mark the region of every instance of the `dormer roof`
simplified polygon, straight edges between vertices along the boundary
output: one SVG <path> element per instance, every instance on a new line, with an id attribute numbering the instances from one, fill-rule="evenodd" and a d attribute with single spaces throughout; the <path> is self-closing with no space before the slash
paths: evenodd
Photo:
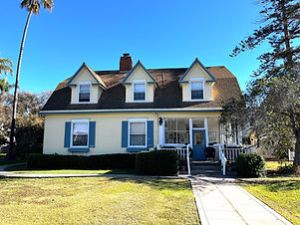
<path id="1" fill-rule="evenodd" d="M 189 68 L 188 68 L 182 76 L 179 81 L 181 83 L 188 82 L 184 80 L 186 79 L 185 78 L 189 73 L 194 66 L 198 64 L 211 79 L 205 81 L 210 82 L 215 82 L 216 80 L 215 76 L 202 64 L 198 58 L 196 58 Z"/>
<path id="2" fill-rule="evenodd" d="M 124 78 L 122 82 L 122 84 L 126 84 L 131 82 L 127 82 L 128 78 L 133 74 L 134 74 L 134 73 L 138 67 L 141 67 L 142 69 L 149 78 L 150 78 L 151 82 L 147 82 L 150 83 L 156 83 L 155 79 L 153 77 L 147 70 L 141 62 L 139 59 L 138 61 L 135 65 L 127 74 Z"/>
<path id="3" fill-rule="evenodd" d="M 79 75 L 82 70 L 86 69 L 89 73 L 89 75 L 93 77 L 96 82 L 101 88 L 105 90 L 107 88 L 105 84 L 99 76 L 85 63 L 83 63 L 80 67 L 75 73 L 69 80 L 68 82 L 68 86 L 74 85 L 73 84 L 73 82 L 75 78 Z"/>

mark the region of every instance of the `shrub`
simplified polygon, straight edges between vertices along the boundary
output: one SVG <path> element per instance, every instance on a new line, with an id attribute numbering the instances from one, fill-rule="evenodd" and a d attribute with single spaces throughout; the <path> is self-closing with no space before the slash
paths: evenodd
<path id="1" fill-rule="evenodd" d="M 16 140 L 15 153 L 17 157 L 21 158 L 25 158 L 31 153 L 42 153 L 43 142 L 43 138 L 44 128 L 42 123 L 38 124 L 24 126 L 21 126 L 16 129 Z"/>
<path id="2" fill-rule="evenodd" d="M 176 175 L 178 172 L 178 157 L 176 152 L 171 150 L 158 150 L 156 151 L 144 152 L 136 154 L 135 168 L 137 173 L 141 174 L 150 175 Z"/>
<path id="3" fill-rule="evenodd" d="M 287 164 L 279 166 L 277 173 L 282 174 L 293 174 L 295 172 L 295 168 L 293 164 Z"/>
<path id="4" fill-rule="evenodd" d="M 237 157 L 236 162 L 236 167 L 238 176 L 245 177 L 258 177 L 264 175 L 265 163 L 263 159 L 260 155 L 253 153 L 249 153 L 251 154 L 242 154 Z"/>
<path id="5" fill-rule="evenodd" d="M 83 156 L 78 156 L 56 155 L 58 154 L 52 155 L 30 154 L 28 160 L 28 168 L 35 169 L 134 169 L 135 163 L 135 154 L 109 154 L 105 155 Z"/>

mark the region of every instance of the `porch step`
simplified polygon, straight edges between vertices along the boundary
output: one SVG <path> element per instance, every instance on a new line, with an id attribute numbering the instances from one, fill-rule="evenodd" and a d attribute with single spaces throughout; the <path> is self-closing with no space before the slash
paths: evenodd
<path id="1" fill-rule="evenodd" d="M 219 175 L 221 174 L 221 170 L 220 163 L 217 161 L 192 161 L 191 166 L 191 170 L 193 175 L 208 175 L 210 176 Z"/>

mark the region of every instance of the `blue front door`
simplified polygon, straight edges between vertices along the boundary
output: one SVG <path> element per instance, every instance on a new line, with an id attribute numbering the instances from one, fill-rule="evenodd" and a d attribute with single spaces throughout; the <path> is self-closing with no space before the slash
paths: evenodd
<path id="1" fill-rule="evenodd" d="M 206 148 L 205 130 L 193 130 L 193 139 L 192 137 L 193 145 L 193 157 L 192 155 L 193 160 L 205 160 L 205 146 Z"/>

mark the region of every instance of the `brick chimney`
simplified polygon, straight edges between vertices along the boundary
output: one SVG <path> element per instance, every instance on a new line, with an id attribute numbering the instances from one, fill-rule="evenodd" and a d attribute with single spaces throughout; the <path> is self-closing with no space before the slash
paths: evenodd
<path id="1" fill-rule="evenodd" d="M 120 57 L 120 65 L 119 63 L 120 67 L 119 66 L 120 70 L 121 71 L 128 71 L 132 69 L 132 59 L 129 53 L 124 53 L 123 56 Z"/>

